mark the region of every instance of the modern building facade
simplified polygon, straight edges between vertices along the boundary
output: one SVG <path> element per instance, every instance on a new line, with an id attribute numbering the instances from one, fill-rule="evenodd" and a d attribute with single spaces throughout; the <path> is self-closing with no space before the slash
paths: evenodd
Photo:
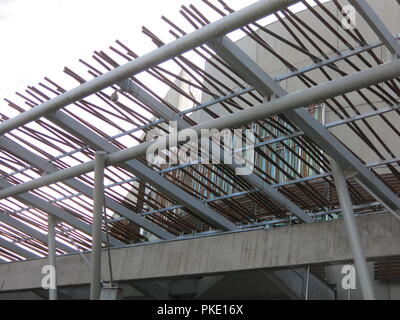
<path id="1" fill-rule="evenodd" d="M 338 24 L 334 33 L 325 23 L 332 23 L 320 19 L 320 11 L 331 13 L 336 22 L 344 18 L 342 11 L 346 9 L 346 1 L 336 2 L 328 1 L 322 10 L 315 9 L 310 6 L 291 18 L 286 16 L 286 24 L 279 21 L 273 22 L 262 28 L 255 31 L 253 35 L 247 35 L 236 41 L 236 45 L 242 50 L 267 73 L 277 79 L 284 79 L 278 83 L 290 94 L 307 88 L 305 80 L 294 77 L 293 70 L 300 70 L 313 64 L 315 59 L 308 57 L 301 51 L 288 45 L 284 46 L 276 37 L 298 40 L 296 44 L 312 45 L 306 48 L 320 59 L 334 57 L 338 54 L 345 54 L 354 47 L 345 40 L 354 29 L 345 30 Z M 353 117 L 383 107 L 387 101 L 384 95 L 380 95 L 374 90 L 364 94 L 356 93 L 333 102 L 328 106 L 324 103 L 307 106 L 310 115 L 324 125 L 366 163 L 379 162 L 381 156 L 388 158 L 392 157 L 387 152 L 397 155 L 400 151 L 398 136 L 394 135 L 392 128 L 399 126 L 399 121 L 394 114 L 390 126 L 386 126 L 391 116 L 369 118 L 366 122 L 357 123 L 358 128 L 344 127 L 335 127 L 334 123 L 344 118 L 332 105 L 340 106 L 347 117 Z M 293 179 L 298 175 L 305 177 L 316 176 L 324 171 L 306 149 L 302 150 L 301 145 L 292 139 L 270 144 L 270 149 L 263 149 L 264 153 L 255 155 L 254 163 L 262 177 L 276 183 L 284 183 Z M 380 299 L 400 299 L 400 289 L 398 279 L 400 271 L 399 259 L 369 264 L 369 271 L 374 280 L 375 288 Z M 227 194 L 235 193 L 234 185 L 227 183 L 229 177 L 221 172 L 222 177 L 200 165 L 186 176 L 179 173 L 178 179 L 188 179 L 195 190 L 206 197 L 211 197 L 214 183 Z M 335 288 L 337 299 L 362 299 L 360 284 L 356 286 L 358 290 L 343 290 L 341 282 L 346 273 L 341 273 L 344 265 L 334 266 L 311 267 L 315 272 Z M 253 124 L 251 128 L 260 140 L 271 140 L 284 136 L 285 130 L 289 131 L 292 127 L 280 117 L 274 117 L 273 123 Z M 399 13 L 399 8 L 382 1 L 369 1 L 370 5 L 384 22 L 393 35 L 400 35 L 400 27 L 395 18 Z M 213 59 L 205 64 L 205 69 L 212 77 L 227 86 L 233 93 L 249 86 L 239 77 L 224 74 L 219 71 L 217 59 Z M 379 43 L 379 38 L 358 13 L 355 13 L 355 23 L 360 39 L 366 43 Z M 217 104 L 208 109 L 196 111 L 189 117 L 198 123 L 214 119 L 208 112 L 210 110 L 219 116 L 230 114 L 225 105 Z M 194 102 L 170 89 L 166 100 L 181 111 L 195 107 Z M 307 73 L 314 82 L 321 83 L 335 78 L 337 72 L 333 69 L 322 72 L 317 69 Z M 386 62 L 390 61 L 392 57 L 390 51 L 380 46 L 369 53 L 371 58 Z M 350 57 L 347 62 L 339 61 L 336 66 L 344 73 L 351 73 L 358 68 L 355 57 Z M 200 92 L 196 87 L 178 80 L 176 84 L 193 97 Z M 380 174 L 390 176 L 391 172 L 384 166 L 377 166 L 376 171 Z M 342 216 L 340 212 L 318 218 L 322 220 L 338 219 Z M 317 41 L 308 41 L 306 34 L 302 34 L 301 26 L 306 27 L 304 32 L 316 35 Z M 362 131 L 377 152 L 373 152 L 357 131 Z M 204 104 L 211 100 L 211 96 L 203 93 L 200 100 Z M 252 104 L 245 101 L 238 101 L 241 108 L 251 108 Z M 252 209 L 257 213 L 257 204 L 253 202 Z M 186 79 L 191 78 L 183 72 L 182 76 Z M 249 205 L 244 198 L 242 206 Z M 259 42 L 255 41 L 254 37 L 260 37 Z M 283 62 L 290 61 L 290 67 Z M 319 187 L 318 182 L 312 182 Z M 329 183 L 324 186 L 329 189 Z M 266 44 L 270 49 L 266 50 Z"/>
<path id="2" fill-rule="evenodd" d="M 0 266 L 0 298 L 47 298 L 47 292 L 40 287 L 41 269 L 57 252 L 58 298 L 74 299 L 99 298 L 99 280 L 109 282 L 108 247 L 113 265 L 113 283 L 102 288 L 102 298 L 147 299 L 359 299 L 400 299 L 400 243 L 396 236 L 399 229 L 400 158 L 399 67 L 400 46 L 398 42 L 400 5 L 393 0 L 307 2 L 264 0 L 236 12 L 224 1 L 207 2 L 182 8 L 182 24 L 163 18 L 177 42 L 167 45 L 148 29 L 142 30 L 158 47 L 154 54 L 140 58 L 121 42 L 108 53 L 96 52 L 94 62 L 84 64 L 93 80 L 87 80 L 68 68 L 64 71 L 81 85 L 73 98 L 64 98 L 61 86 L 51 82 L 40 89 L 28 88 L 29 96 L 19 95 L 30 106 L 49 100 L 51 107 L 33 108 L 39 112 L 17 121 L 21 134 L 31 133 L 24 119 L 47 119 L 41 125 L 58 157 L 51 158 L 48 151 L 9 133 L 14 124 L 6 121 L 0 124 L 0 145 L 8 161 L 19 159 L 20 163 L 3 172 L 0 259 L 5 261 Z M 154 128 L 160 136 L 170 133 L 167 124 L 173 120 L 178 131 L 190 128 L 247 129 L 252 131 L 253 166 L 250 175 L 236 175 L 234 163 L 192 163 L 154 164 L 147 161 L 145 143 Z M 356 286 L 349 289 L 344 284 L 344 267 L 354 264 L 356 268 Z M 238 136 L 224 134 L 223 145 L 236 145 Z M 106 175 L 104 201 L 98 182 L 99 172 Z M 97 153 L 100 149 L 109 153 L 103 169 Z M 21 171 L 30 173 L 34 186 L 18 176 Z M 157 85 L 171 88 L 164 98 L 158 94 Z M 46 225 L 46 215 L 57 217 L 56 226 Z M 103 262 L 87 268 L 88 260 L 102 257 Z M 40 90 L 47 90 L 58 95 L 54 102 Z M 23 113 L 20 105 L 9 100 L 9 106 Z M 57 231 L 57 238 L 46 239 L 52 228 Z M 29 206 L 13 207 L 10 198 Z M 58 247 L 48 255 L 55 240 Z M 126 63 L 128 67 L 108 71 Z M 66 112 L 53 112 L 67 106 Z M 88 174 L 97 167 L 96 176 Z"/>

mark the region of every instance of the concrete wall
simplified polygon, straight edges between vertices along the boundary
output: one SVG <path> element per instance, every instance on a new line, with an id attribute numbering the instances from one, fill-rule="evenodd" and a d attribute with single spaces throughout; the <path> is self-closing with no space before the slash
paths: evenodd
<path id="1" fill-rule="evenodd" d="M 284 75 L 291 71 L 275 57 L 266 51 L 263 47 L 247 37 L 238 40 L 237 45 L 273 77 Z M 367 162 L 380 161 L 379 157 L 359 138 L 346 126 L 341 126 L 331 130 L 341 141 L 349 147 L 363 160 Z M 259 30 L 258 34 L 274 49 L 284 58 L 297 68 L 313 65 L 313 61 L 307 56 Z M 368 1 L 389 28 L 392 33 L 396 35 L 400 33 L 400 26 L 398 19 L 400 8 L 395 2 L 388 4 L 389 1 L 372 0 Z M 298 17 L 309 25 L 333 46 L 341 52 L 349 50 L 329 29 L 323 26 L 309 10 L 299 12 Z M 375 117 L 367 120 L 398 158 L 400 155 L 400 145 L 397 138 L 380 117 Z M 361 17 L 357 15 L 357 26 L 368 43 L 380 42 L 378 38 L 367 25 Z M 290 93 L 305 89 L 306 87 L 298 78 L 291 78 L 279 84 Z M 238 89 L 237 85 L 223 75 L 208 63 L 205 69 L 219 80 L 233 89 Z M 350 99 L 361 113 L 372 111 L 371 107 L 367 105 L 358 94 L 349 94 Z M 268 29 L 295 43 L 288 31 L 278 22 L 268 25 Z M 382 154 L 387 158 L 393 158 L 384 149 L 379 142 L 367 129 L 362 123 L 358 122 L 361 128 L 367 135 Z M 320 83 L 328 81 L 319 69 L 307 73 L 315 82 Z M 387 62 L 390 58 L 390 54 L 385 48 L 381 47 L 373 50 L 380 60 Z M 377 95 L 364 91 L 370 101 L 380 107 L 387 106 Z M 212 119 L 204 111 L 198 111 L 191 117 L 199 122 Z M 397 129 L 400 125 L 399 117 L 394 111 L 386 115 Z M 337 55 L 320 41 L 316 39 L 316 42 L 330 58 Z M 355 73 L 354 69 L 344 62 L 338 62 L 337 66 L 347 73 Z M 339 119 L 332 111 L 327 109 L 325 117 L 328 123 Z M 333 3 L 325 3 L 331 12 L 335 12 L 340 21 L 343 17 Z M 343 105 L 350 116 L 356 115 L 344 99 L 339 97 L 338 101 Z M 219 104 L 209 109 L 220 115 L 228 113 Z M 292 29 L 308 48 L 313 48 L 303 36 L 292 27 Z M 355 58 L 350 58 L 360 69 L 368 69 L 365 65 Z M 353 40 L 340 28 L 339 32 L 351 43 L 357 47 Z M 324 68 L 333 79 L 340 77 L 337 72 Z M 311 53 L 320 58 L 325 59 L 316 49 L 310 49 Z M 364 52 L 363 56 L 371 63 L 376 64 L 372 58 Z M 203 102 L 209 101 L 211 97 L 203 94 Z M 326 17 L 322 10 L 316 9 L 319 13 Z M 243 103 L 240 103 L 242 107 L 249 107 Z M 339 1 L 343 4 L 348 4 L 344 1 Z M 328 19 L 332 25 L 334 24 Z"/>
<path id="2" fill-rule="evenodd" d="M 338 266 L 331 266 L 327 268 L 327 279 L 329 283 L 336 284 L 337 298 L 339 300 L 358 300 L 362 299 L 362 294 L 360 284 L 357 278 L 356 286 L 356 290 L 344 290 L 341 285 L 342 277 L 341 271 L 343 266 L 342 265 Z M 400 300 L 400 281 L 396 280 L 392 281 L 386 280 L 374 280 L 373 284 L 376 297 L 380 300 Z M 373 279 L 373 272 L 374 266 L 373 262 L 368 264 L 370 271 L 371 276 Z"/>
<path id="3" fill-rule="evenodd" d="M 342 219 L 303 225 L 225 234 L 192 239 L 158 243 L 111 250 L 112 260 L 116 262 L 113 266 L 114 281 L 143 280 L 201 276 L 265 269 L 274 269 L 306 266 L 312 264 L 337 264 L 351 261 L 351 254 Z M 386 258 L 400 256 L 400 221 L 387 213 L 356 218 L 362 234 L 362 242 L 368 259 Z M 40 288 L 42 278 L 41 269 L 47 262 L 45 258 L 40 260 L 0 264 L 0 292 L 25 289 Z M 80 255 L 57 257 L 59 286 L 83 285 L 90 282 L 90 269 Z M 108 279 L 107 263 L 103 267 L 103 278 Z M 104 261 L 107 261 L 107 253 L 103 252 Z"/>
<path id="4" fill-rule="evenodd" d="M 291 72 L 278 59 L 248 37 L 244 37 L 237 42 L 238 46 L 243 50 L 267 72 L 274 77 L 281 76 Z M 341 126 L 331 129 L 331 132 L 360 157 L 365 162 L 375 162 L 381 159 L 347 126 Z M 274 49 L 284 58 L 297 68 L 307 67 L 313 64 L 312 59 L 259 30 L 258 34 Z M 400 35 L 400 24 L 398 18 L 400 14 L 400 8 L 395 1 L 369 0 L 368 3 L 373 7 L 389 29 L 395 35 Z M 313 27 L 326 40 L 334 47 L 341 52 L 345 52 L 350 49 L 342 43 L 336 36 L 317 20 L 310 11 L 306 10 L 298 14 L 300 19 Z M 379 117 L 374 117 L 367 120 L 370 125 L 390 148 L 396 157 L 400 157 L 400 146 L 399 139 L 383 120 Z M 375 288 L 379 299 L 400 299 L 400 282 L 374 281 Z M 363 19 L 357 14 L 356 20 L 357 26 L 367 43 L 372 44 L 380 41 Z M 331 267 L 328 271 L 328 281 L 338 285 L 338 299 L 347 299 L 348 293 L 342 290 L 340 284 L 341 275 L 340 273 L 341 267 Z M 291 78 L 279 83 L 289 94 L 307 88 L 298 78 Z M 232 89 L 239 90 L 238 86 L 224 76 L 210 64 L 205 64 L 206 71 Z M 365 113 L 373 110 L 357 93 L 347 95 L 360 113 Z M 357 123 L 381 153 L 388 159 L 393 158 L 381 145 L 377 138 L 372 135 L 364 124 L 359 121 Z M 269 24 L 268 29 L 291 41 L 295 42 L 289 32 L 279 23 Z M 363 90 L 367 97 L 375 106 L 379 108 L 388 106 L 381 98 L 370 92 Z M 382 46 L 373 50 L 377 57 L 385 62 L 390 60 L 391 56 L 388 50 Z M 315 82 L 321 83 L 329 80 L 318 70 L 307 73 Z M 191 116 L 195 121 L 200 122 L 211 120 L 210 116 L 203 111 L 198 111 Z M 396 128 L 400 127 L 400 118 L 394 111 L 385 115 Z M 326 107 L 324 118 L 326 123 L 337 121 L 338 117 Z M 325 3 L 328 8 L 340 21 L 343 17 L 333 3 Z M 345 62 L 337 62 L 337 66 L 347 73 L 357 72 Z M 228 112 L 220 105 L 215 105 L 209 109 L 221 116 Z M 338 101 L 342 104 L 348 114 L 354 116 L 354 112 L 343 98 L 338 97 Z M 335 26 L 342 36 L 356 47 L 358 46 L 340 27 Z M 331 57 L 337 54 L 317 40 L 317 44 Z M 356 58 L 350 58 L 360 69 L 368 68 Z M 333 79 L 340 77 L 337 73 L 325 67 L 325 69 Z M 351 293 L 353 299 L 361 298 L 361 293 L 359 289 Z M 307 47 L 312 48 L 304 37 L 292 28 L 299 38 L 303 40 Z M 363 57 L 373 64 L 375 64 L 374 60 L 366 53 L 362 53 Z M 209 101 L 213 98 L 204 94 L 201 98 L 203 103 Z M 325 59 L 317 50 L 311 49 L 312 53 L 319 58 Z M 175 97 L 171 102 L 179 105 L 179 99 Z M 326 17 L 322 10 L 317 9 L 318 13 Z M 387 169 L 380 169 L 379 173 L 386 173 Z M 348 4 L 348 1 L 338 1 L 342 4 Z M 249 107 L 245 104 L 241 103 L 241 107 Z"/>

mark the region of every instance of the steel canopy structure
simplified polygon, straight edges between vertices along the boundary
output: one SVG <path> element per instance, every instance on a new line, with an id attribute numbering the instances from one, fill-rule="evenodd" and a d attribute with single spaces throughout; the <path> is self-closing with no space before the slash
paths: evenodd
<path id="1" fill-rule="evenodd" d="M 308 1 L 262 0 L 236 12 L 226 2 L 202 0 L 181 10 L 182 25 L 162 17 L 175 40 L 167 44 L 144 26 L 142 31 L 159 48 L 141 57 L 119 40 L 106 51 L 94 51 L 92 62 L 79 60 L 87 72 L 86 77 L 67 67 L 63 71 L 80 86 L 70 90 L 48 78 L 6 100 L 7 106 L 1 110 L 0 137 L 1 158 L 0 165 L 0 262 L 6 263 L 49 256 L 54 264 L 55 255 L 94 250 L 93 256 L 103 247 L 122 247 L 135 243 L 167 240 L 248 229 L 301 224 L 333 219 L 359 214 L 389 212 L 400 218 L 400 156 L 369 122 L 376 118 L 395 139 L 399 139 L 400 44 L 366 0 L 332 1 L 340 14 L 347 3 L 353 5 L 379 40 L 369 44 L 363 34 L 364 30 L 344 28 L 340 17 L 319 0 L 312 6 Z M 146 161 L 146 151 L 155 141 L 145 141 L 144 135 L 155 128 L 165 133 L 164 140 L 176 135 L 185 136 L 186 130 L 252 128 L 261 128 L 269 134 L 256 135 L 255 154 L 280 174 L 278 179 L 256 163 L 254 173 L 247 176 L 236 176 L 232 165 L 199 163 L 157 166 Z M 246 36 L 287 69 L 288 73 L 272 76 L 229 38 L 232 31 Z M 294 12 L 292 5 L 301 5 L 312 13 L 320 24 L 335 36 L 345 49 L 340 52 Z M 331 128 L 347 128 L 378 161 L 368 163 L 349 145 L 331 132 Z M 161 85 L 191 102 L 192 107 L 182 110 L 157 93 Z M 310 110 L 321 102 L 339 119 L 333 122 L 323 123 L 313 117 Z M 287 47 L 314 62 L 300 69 L 275 47 Z M 289 37 L 272 32 L 258 20 L 268 16 L 286 29 Z M 289 92 L 279 84 L 291 78 L 305 87 L 300 92 Z M 103 152 L 104 176 L 96 179 L 93 173 Z M 279 146 L 300 163 L 297 169 L 277 151 Z M 169 135 L 165 128 L 167 121 L 177 121 L 179 133 Z M 361 268 L 365 262 L 360 247 L 354 246 L 356 265 Z M 388 50 L 392 56 L 389 62 L 381 61 L 375 50 Z M 210 119 L 198 124 L 191 115 L 203 111 Z M 185 84 L 200 94 L 201 98 L 181 88 L 177 82 Z M 363 279 L 366 297 L 373 298 L 367 279 Z M 203 66 L 210 66 L 219 72 L 218 78 Z M 350 235 L 357 227 L 347 220 Z M 360 99 L 370 110 L 359 108 Z M 92 260 L 94 274 L 99 260 Z M 280 43 L 272 48 L 268 39 Z M 322 75 L 327 81 L 313 80 Z M 98 299 L 98 288 L 91 297 Z M 93 193 L 97 182 L 97 198 Z M 216 112 L 216 105 L 225 112 Z M 389 5 L 399 6 L 394 0 Z"/>

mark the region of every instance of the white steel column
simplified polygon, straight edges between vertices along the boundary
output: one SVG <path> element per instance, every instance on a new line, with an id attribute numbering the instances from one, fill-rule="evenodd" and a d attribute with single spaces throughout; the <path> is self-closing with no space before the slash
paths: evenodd
<path id="1" fill-rule="evenodd" d="M 285 116 L 308 136 L 320 148 L 332 158 L 339 163 L 342 168 L 357 171 L 358 178 L 369 188 L 389 207 L 395 211 L 400 209 L 400 199 L 355 156 L 320 123 L 316 120 L 306 111 L 305 107 L 311 104 L 305 104 L 296 110 L 287 110 L 283 112 Z M 250 85 L 253 85 L 264 97 L 275 96 L 281 99 L 289 94 L 272 78 L 251 58 L 231 40 L 227 36 L 215 41 L 210 41 L 209 46 L 238 73 L 242 79 Z M 344 85 L 344 81 L 349 78 L 346 76 L 342 78 L 333 81 L 338 81 L 339 86 Z M 322 84 L 317 87 L 334 82 L 330 81 Z M 376 84 L 381 82 L 374 76 Z M 318 103 L 323 101 L 327 99 L 320 99 Z M 249 108 L 244 111 L 251 110 L 254 108 Z"/>
<path id="2" fill-rule="evenodd" d="M 104 174 L 106 153 L 98 150 L 95 157 L 94 189 L 93 192 L 93 212 L 92 235 L 92 252 L 91 256 L 92 272 L 90 291 L 90 300 L 99 300 L 101 292 L 101 252 L 102 240 L 101 236 L 102 232 L 102 222 L 104 202 Z"/>
<path id="3" fill-rule="evenodd" d="M 360 283 L 363 296 L 365 300 L 375 300 L 375 296 L 371 277 L 368 268 L 366 260 L 361 243 L 360 233 L 357 227 L 346 180 L 344 172 L 340 166 L 335 161 L 331 161 L 332 171 L 334 176 L 335 184 L 342 211 L 344 218 L 344 222 L 355 263 L 357 273 Z"/>
<path id="4" fill-rule="evenodd" d="M 52 215 L 48 215 L 48 264 L 54 268 L 54 274 L 53 272 L 54 277 L 51 282 L 51 285 L 54 285 L 54 287 L 50 286 L 49 291 L 49 300 L 56 300 L 58 299 L 57 288 L 57 278 L 56 255 L 56 235 L 55 228 L 56 226 L 55 219 Z"/>

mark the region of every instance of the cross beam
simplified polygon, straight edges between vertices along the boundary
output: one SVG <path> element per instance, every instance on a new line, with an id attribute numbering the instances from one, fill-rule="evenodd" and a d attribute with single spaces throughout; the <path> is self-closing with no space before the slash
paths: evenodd
<path id="1" fill-rule="evenodd" d="M 114 84 L 124 80 L 149 68 L 160 64 L 205 43 L 211 39 L 220 37 L 233 31 L 242 26 L 262 18 L 296 3 L 299 0 L 261 0 L 244 8 L 205 27 L 161 47 L 98 77 L 52 99 L 13 118 L 0 123 L 0 136 L 14 129 L 37 119 L 49 113 L 53 112 L 106 88 Z"/>
<path id="2" fill-rule="evenodd" d="M 316 120 L 307 112 L 304 107 L 293 110 L 284 113 L 290 121 L 295 124 L 324 151 L 339 163 L 343 169 L 356 171 L 359 179 L 387 206 L 395 211 L 400 209 L 400 199 L 356 157 L 336 138 L 320 123 Z M 232 41 L 227 36 L 209 43 L 210 47 L 223 59 L 247 82 L 255 87 L 263 96 L 267 97 L 274 95 L 280 98 L 289 94 L 272 78 L 244 52 Z"/>
<path id="3" fill-rule="evenodd" d="M 168 121 L 177 121 L 178 129 L 181 130 L 189 128 L 191 125 L 176 113 L 160 102 L 130 80 L 126 80 L 121 85 L 123 90 L 132 95 L 148 107 L 160 117 Z M 247 175 L 240 176 L 253 187 L 259 190 L 265 196 L 273 199 L 288 209 L 296 216 L 303 221 L 309 223 L 313 221 L 309 215 L 307 214 L 293 202 L 254 173 Z M 232 168 L 232 165 L 226 165 Z"/>
<path id="4" fill-rule="evenodd" d="M 0 137 L 0 148 L 31 164 L 31 165 L 48 173 L 58 172 L 58 168 L 42 158 L 17 143 L 6 137 Z M 106 195 L 106 206 L 110 209 L 158 237 L 162 239 L 170 239 L 175 236 L 146 219 L 128 209 L 111 198 Z M 91 199 L 94 192 L 92 188 L 76 179 L 69 179 L 62 182 L 70 187 L 80 192 Z"/>
<path id="5" fill-rule="evenodd" d="M 267 101 L 259 105 L 243 110 L 209 121 L 191 127 L 190 129 L 201 135 L 201 130 L 236 128 L 263 118 L 270 117 L 300 108 L 306 105 L 310 105 L 364 88 L 374 84 L 394 79 L 400 76 L 400 59 L 390 62 L 325 83 L 297 92 L 288 95 L 272 101 Z M 11 186 L 4 190 L 0 190 L 0 199 L 9 197 L 60 181 L 85 174 L 94 170 L 94 161 L 90 161 L 37 178 L 30 181 L 13 186 Z M 114 152 L 107 157 L 106 166 L 114 166 L 145 155 L 149 147 L 153 146 L 158 141 L 152 140 L 127 149 Z M 186 137 L 188 133 L 186 129 L 174 134 L 161 137 L 157 140 L 177 140 L 177 135 L 180 137 Z M 367 168 L 367 172 L 371 173 Z"/>
<path id="6" fill-rule="evenodd" d="M 2 247 L 27 259 L 38 259 L 41 257 L 40 256 L 11 242 L 5 240 L 1 238 L 0 239 L 0 247 Z"/>
<path id="7" fill-rule="evenodd" d="M 366 0 L 349 0 L 350 4 L 354 6 L 358 12 L 364 19 L 371 28 L 378 36 L 392 54 L 395 58 L 400 57 L 400 46 L 396 39 L 392 34 L 372 7 L 368 4 Z"/>
<path id="8" fill-rule="evenodd" d="M 91 229 L 90 225 L 74 217 L 60 208 L 30 193 L 22 193 L 14 196 L 17 200 L 21 202 L 39 209 L 51 215 L 85 233 L 89 235 L 91 234 Z M 7 189 L 14 186 L 4 179 L 0 178 L 0 189 Z M 126 244 L 116 239 L 111 237 L 109 242 L 114 246 L 122 246 Z M 104 233 L 102 238 L 105 243 L 106 237 Z"/>
<path id="9" fill-rule="evenodd" d="M 46 244 L 48 244 L 48 239 L 46 235 L 40 232 L 26 224 L 6 214 L 0 214 L 0 222 L 4 223 L 29 235 L 37 239 Z M 73 253 L 76 251 L 75 250 L 60 242 L 60 241 L 56 241 L 56 246 L 60 249 L 68 253 Z"/>
<path id="10" fill-rule="evenodd" d="M 152 169 L 137 160 L 131 160 L 120 165 L 125 169 L 141 179 L 147 182 L 166 194 L 176 201 L 181 204 L 192 212 L 198 217 L 208 223 L 212 226 L 224 230 L 234 230 L 238 228 L 236 225 L 204 204 L 200 201 L 168 180 Z M 65 130 L 81 138 L 86 143 L 90 145 L 97 150 L 101 150 L 112 153 L 120 150 L 117 147 L 103 138 L 62 111 L 56 111 L 49 119 Z"/>

